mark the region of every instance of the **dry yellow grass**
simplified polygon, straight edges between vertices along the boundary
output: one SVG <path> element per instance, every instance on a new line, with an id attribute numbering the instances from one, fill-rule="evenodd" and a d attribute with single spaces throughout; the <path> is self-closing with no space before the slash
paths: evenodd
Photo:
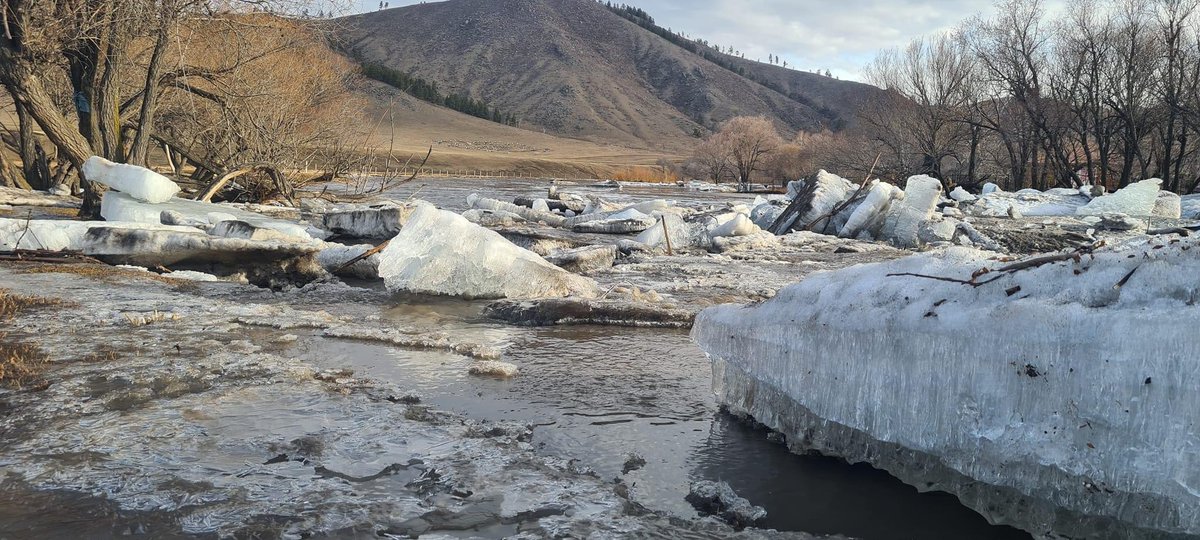
<path id="1" fill-rule="evenodd" d="M 17 387 L 24 387 L 40 380 L 39 377 L 45 368 L 48 362 L 46 355 L 35 345 L 11 339 L 5 334 L 0 334 L 0 384 Z"/>
<path id="2" fill-rule="evenodd" d="M 680 176 L 672 171 L 666 170 L 660 167 L 631 166 L 620 169 L 612 176 L 614 180 L 625 182 L 662 183 L 675 183 L 681 180 Z"/>
<path id="3" fill-rule="evenodd" d="M 57 299 L 20 295 L 12 292 L 6 289 L 0 289 L 0 321 L 7 321 L 11 320 L 23 310 L 30 308 L 61 305 L 62 301 Z"/>
<path id="4" fill-rule="evenodd" d="M 19 387 L 23 387 L 36 380 L 47 364 L 47 357 L 37 346 L 11 338 L 6 334 L 0 334 L 0 384 Z M 49 306 L 62 306 L 62 300 L 16 294 L 6 289 L 0 289 L 0 321 L 10 321 L 27 309 Z"/>

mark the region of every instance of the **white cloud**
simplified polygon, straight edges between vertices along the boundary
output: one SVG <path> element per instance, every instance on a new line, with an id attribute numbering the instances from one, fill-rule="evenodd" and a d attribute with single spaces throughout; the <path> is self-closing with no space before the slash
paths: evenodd
<path id="1" fill-rule="evenodd" d="M 856 0 L 833 1 L 811 0 L 699 0 L 688 2 L 677 0 L 642 0 L 638 5 L 651 13 L 661 25 L 671 27 L 725 46 L 732 45 L 748 57 L 766 59 L 768 54 L 776 54 L 801 69 L 828 69 L 841 78 L 859 78 L 862 68 L 880 49 L 902 45 L 919 35 L 951 29 L 967 18 L 990 9 L 993 0 L 904 0 L 887 2 Z"/>

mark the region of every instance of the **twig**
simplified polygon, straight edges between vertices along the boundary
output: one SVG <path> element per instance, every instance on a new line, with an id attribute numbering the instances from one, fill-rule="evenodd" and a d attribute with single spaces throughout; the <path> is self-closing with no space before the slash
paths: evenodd
<path id="1" fill-rule="evenodd" d="M 663 229 L 663 234 L 667 249 L 667 253 L 669 256 L 673 256 L 673 252 L 671 242 L 669 236 L 665 215 L 661 215 L 660 219 Z"/>
<path id="2" fill-rule="evenodd" d="M 1130 270 L 1123 278 L 1114 285 L 1113 289 L 1118 290 L 1122 288 L 1130 279 L 1134 274 L 1140 267 L 1139 265 Z"/>
<path id="3" fill-rule="evenodd" d="M 1031 268 L 1051 263 L 1072 260 L 1078 262 L 1081 256 L 1084 252 L 1077 251 L 1075 252 L 1037 257 L 1014 263 L 1004 266 L 996 271 L 1001 272 L 1009 273 L 1028 268 Z"/>
<path id="4" fill-rule="evenodd" d="M 427 188 L 427 184 L 423 184 L 417 188 L 410 196 L 406 198 L 406 201 L 410 201 L 416 197 L 426 186 Z"/>
<path id="5" fill-rule="evenodd" d="M 1083 255 L 1091 253 L 1096 249 L 1104 245 L 1103 241 L 1088 246 L 1080 248 L 1072 252 L 1036 257 L 1010 264 L 990 272 L 985 269 L 976 272 L 969 281 L 955 278 L 912 273 L 897 273 L 887 274 L 888 277 L 897 276 L 909 276 L 968 285 L 976 287 L 993 282 L 1007 274 L 1052 263 L 1072 260 L 1078 263 Z M 1117 286 L 1123 285 L 1133 273 L 1131 271 Z M 979 278 L 992 273 L 990 278 L 979 282 Z"/>
<path id="6" fill-rule="evenodd" d="M 383 242 L 377 246 L 353 258 L 336 268 L 333 273 L 336 274 L 341 272 L 355 264 L 381 251 L 386 248 L 390 241 L 390 239 Z"/>
<path id="7" fill-rule="evenodd" d="M 914 273 L 890 273 L 885 276 L 890 277 L 902 276 L 915 277 L 955 283 L 969 285 L 973 287 L 977 287 L 984 284 L 970 280 L 963 280 L 954 278 Z"/>
<path id="8" fill-rule="evenodd" d="M 420 173 L 426 164 L 432 153 L 432 144 L 428 150 L 426 155 L 420 164 L 408 178 L 399 181 L 394 184 L 389 185 L 386 181 L 381 184 L 378 192 L 381 193 L 389 187 L 406 183 L 415 179 Z"/>
<path id="9" fill-rule="evenodd" d="M 32 214 L 32 210 L 28 210 L 27 216 L 24 229 L 13 246 L 14 250 L 19 250 L 21 242 L 23 239 L 26 233 L 30 233 L 31 222 Z M 34 239 L 38 241 L 39 245 L 41 245 L 40 240 L 37 239 L 35 234 Z"/>
<path id="10" fill-rule="evenodd" d="M 0 19 L 3 23 L 3 27 L 5 39 L 9 40 L 13 39 L 8 19 L 8 11 L 10 10 L 7 0 L 3 0 L 0 4 Z"/>
<path id="11" fill-rule="evenodd" d="M 1147 235 L 1158 235 L 1177 234 L 1184 237 L 1187 237 L 1191 235 L 1192 231 L 1187 228 L 1181 227 L 1168 227 L 1170 228 L 1151 229 L 1146 232 Z"/>

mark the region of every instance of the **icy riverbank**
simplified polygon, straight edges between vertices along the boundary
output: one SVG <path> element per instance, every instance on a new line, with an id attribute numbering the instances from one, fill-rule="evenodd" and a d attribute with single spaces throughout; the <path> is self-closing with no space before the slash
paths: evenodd
<path id="1" fill-rule="evenodd" d="M 339 315 L 337 302 L 361 301 L 372 293 L 330 284 L 282 294 L 230 283 L 193 283 L 114 268 L 107 274 L 82 275 L 52 267 L 9 263 L 0 265 L 0 287 L 45 294 L 65 301 L 60 306 L 28 311 L 8 323 L 6 338 L 28 340 L 51 355 L 47 385 L 27 388 L 0 387 L 2 491 L 39 505 L 23 510 L 0 501 L 0 536 L 25 537 L 61 533 L 66 523 L 83 537 L 119 536 L 130 531 L 155 537 L 364 537 L 454 534 L 516 538 L 657 536 L 683 533 L 692 538 L 811 538 L 805 534 L 747 530 L 738 532 L 714 520 L 688 520 L 646 510 L 631 500 L 629 485 L 600 478 L 575 461 L 540 455 L 530 442 L 531 427 L 525 423 L 476 421 L 431 407 L 418 393 L 427 390 L 417 381 L 405 383 L 324 367 L 298 350 L 298 340 L 371 340 L 392 350 L 424 352 L 436 364 L 461 354 L 490 357 L 498 353 L 440 335 L 432 328 L 399 328 L 392 321 Z M 90 500 L 103 514 L 88 514 L 88 520 L 52 505 L 55 497 L 73 501 Z M 34 513 L 45 515 L 49 528 L 9 528 L 39 520 Z"/>
<path id="2" fill-rule="evenodd" d="M 1200 290 L 1192 274 L 1200 256 L 1200 240 L 1167 237 L 1137 239 L 1092 253 L 1040 260 L 1041 264 L 1005 262 L 986 252 L 957 248 L 814 275 L 760 305 L 714 307 L 699 314 L 692 335 L 714 361 L 714 390 L 725 405 L 785 434 L 793 451 L 811 450 L 873 464 L 922 489 L 949 491 L 990 519 L 1040 534 L 1121 538 L 1200 534 L 1200 465 L 1195 452 L 1200 411 L 1192 390 L 1200 386 L 1200 342 L 1195 335 Z"/>

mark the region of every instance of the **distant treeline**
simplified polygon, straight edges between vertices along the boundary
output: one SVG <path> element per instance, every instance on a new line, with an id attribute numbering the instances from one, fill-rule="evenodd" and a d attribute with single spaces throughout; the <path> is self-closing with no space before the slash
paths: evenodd
<path id="1" fill-rule="evenodd" d="M 838 113 L 830 108 L 816 102 L 806 96 L 793 92 L 789 92 L 776 82 L 757 78 L 743 67 L 734 62 L 731 57 L 718 51 L 703 41 L 690 39 L 656 24 L 652 16 L 642 9 L 624 4 L 615 4 L 610 1 L 603 3 L 611 11 L 670 42 L 723 68 L 781 94 L 816 111 L 828 120 L 828 128 L 834 131 L 840 130 L 845 123 Z"/>
<path id="2" fill-rule="evenodd" d="M 419 99 L 476 117 L 511 126 L 516 126 L 518 122 L 517 116 L 489 106 L 485 101 L 455 93 L 442 94 L 435 82 L 427 81 L 414 75 L 397 70 L 376 62 L 368 62 L 360 60 L 360 71 L 365 77 L 382 82 L 407 93 Z"/>

